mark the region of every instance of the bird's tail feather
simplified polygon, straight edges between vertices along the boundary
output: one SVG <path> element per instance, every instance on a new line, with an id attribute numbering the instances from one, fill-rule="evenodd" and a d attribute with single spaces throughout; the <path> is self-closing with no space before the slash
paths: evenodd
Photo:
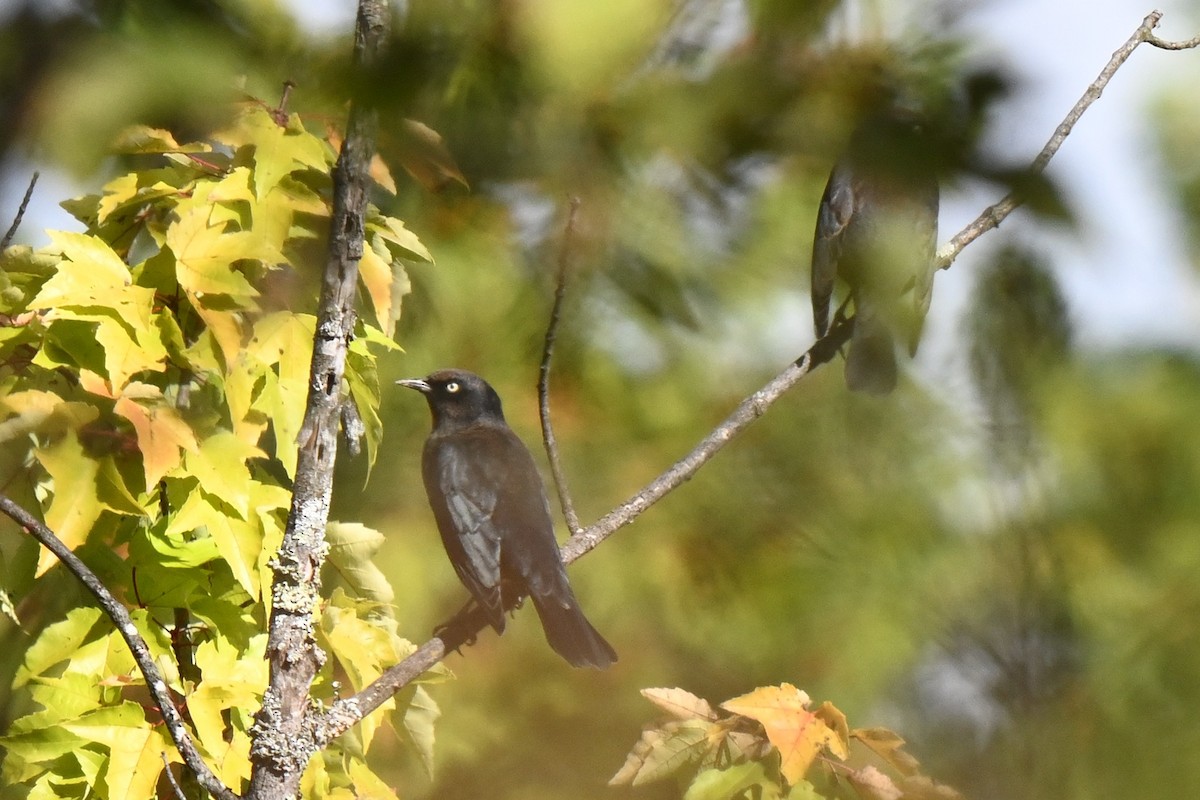
<path id="1" fill-rule="evenodd" d="M 611 646 L 587 620 L 573 597 L 563 599 L 550 596 L 542 597 L 532 596 L 533 602 L 540 619 L 548 642 L 553 650 L 575 667 L 590 667 L 601 669 L 608 667 L 617 660 L 617 655 Z"/>
<path id="2" fill-rule="evenodd" d="M 879 395 L 891 392 L 897 386 L 897 367 L 894 341 L 886 326 L 873 314 L 863 314 L 860 310 L 855 319 L 855 326 L 846 363 L 845 374 L 847 385 L 851 390 Z"/>

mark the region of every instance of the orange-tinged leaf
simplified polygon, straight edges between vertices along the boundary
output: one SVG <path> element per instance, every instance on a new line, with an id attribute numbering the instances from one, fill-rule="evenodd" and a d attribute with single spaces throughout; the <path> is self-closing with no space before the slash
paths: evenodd
<path id="1" fill-rule="evenodd" d="M 863 744 L 903 775 L 908 776 L 919 774 L 920 765 L 916 758 L 904 751 L 905 740 L 893 731 L 882 727 L 854 729 L 849 735 Z"/>
<path id="2" fill-rule="evenodd" d="M 54 480 L 54 497 L 45 513 L 45 523 L 69 549 L 73 550 L 84 542 L 95 521 L 99 518 L 103 508 L 97 496 L 96 477 L 99 470 L 98 462 L 86 456 L 73 430 L 68 430 L 67 434 L 52 446 L 35 451 L 38 460 Z M 54 563 L 55 557 L 47 550 L 42 549 L 36 574 L 41 575 Z"/>
<path id="3" fill-rule="evenodd" d="M 641 690 L 642 696 L 649 700 L 657 706 L 678 719 L 693 719 L 697 718 L 712 721 L 716 721 L 716 714 L 708 701 L 680 688 L 649 688 Z"/>
<path id="4" fill-rule="evenodd" d="M 375 154 L 372 158 L 369 168 L 368 174 L 379 186 L 392 195 L 397 194 L 397 188 L 389 167 L 379 154 Z M 326 129 L 326 138 L 333 149 L 340 152 L 344 139 L 339 131 L 330 124 Z"/>
<path id="5" fill-rule="evenodd" d="M 468 183 L 440 135 L 434 130 L 417 120 L 405 119 L 400 130 L 400 160 L 404 169 L 428 191 L 438 191 L 452 181 L 468 188 Z M 394 184 L 390 191 L 395 194 Z"/>
<path id="6" fill-rule="evenodd" d="M 375 154 L 372 158 L 369 168 L 369 176 L 382 188 L 394 196 L 397 192 L 397 188 L 393 179 L 389 168 L 384 160 L 379 154 Z"/>
<path id="7" fill-rule="evenodd" d="M 183 450 L 195 451 L 198 445 L 194 433 L 172 406 L 163 401 L 161 395 L 156 399 L 149 398 L 143 402 L 137 402 L 126 396 L 119 398 L 114 405 L 114 411 L 129 421 L 134 427 L 142 457 L 147 488 L 157 485 L 160 479 L 180 464 Z"/>
<path id="8" fill-rule="evenodd" d="M 758 721 L 764 726 L 769 740 L 779 750 L 781 758 L 781 772 L 790 784 L 795 784 L 802 778 L 818 754 L 826 748 L 843 759 L 847 754 L 836 732 L 807 708 L 810 701 L 808 695 L 790 684 L 785 683 L 778 686 L 763 687 L 720 704 L 727 710 Z"/>
<path id="9" fill-rule="evenodd" d="M 110 399 L 112 399 L 116 396 L 113 392 L 112 388 L 108 381 L 102 376 L 90 370 L 84 368 L 79 371 L 78 377 L 80 387 L 86 391 L 92 394 Z"/>
<path id="10" fill-rule="evenodd" d="M 396 323 L 400 316 L 401 298 L 411 291 L 411 284 L 401 261 L 392 258 L 390 251 L 378 236 L 373 236 L 369 247 L 364 247 L 363 256 L 359 263 L 360 277 L 368 292 L 380 330 L 389 338 L 393 335 Z"/>

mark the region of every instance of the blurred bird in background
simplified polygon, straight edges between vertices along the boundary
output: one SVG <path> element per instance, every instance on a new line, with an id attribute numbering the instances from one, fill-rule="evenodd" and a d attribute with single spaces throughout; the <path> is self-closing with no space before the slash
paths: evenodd
<path id="1" fill-rule="evenodd" d="M 928 138 L 921 116 L 906 105 L 892 103 L 865 116 L 852 135 L 845 153 L 833 168 L 819 207 L 811 267 L 811 293 L 815 331 L 820 338 L 831 326 L 831 301 L 838 278 L 845 283 L 854 307 L 854 326 L 844 372 L 849 389 L 874 394 L 886 394 L 897 386 L 896 339 L 901 340 L 910 356 L 915 354 L 930 301 L 935 264 L 939 188 Z"/>
<path id="2" fill-rule="evenodd" d="M 550 646 L 573 666 L 604 668 L 618 660 L 614 650 L 585 618 L 569 584 L 555 537 L 546 490 L 530 452 L 506 423 L 499 396 L 488 383 L 475 374 L 460 370 L 441 370 L 423 379 L 398 380 L 398 384 L 424 393 L 431 411 L 434 427 L 424 446 L 422 469 L 426 491 L 447 553 L 457 574 L 498 634 L 505 630 L 505 613 L 527 595 L 532 599 Z"/>

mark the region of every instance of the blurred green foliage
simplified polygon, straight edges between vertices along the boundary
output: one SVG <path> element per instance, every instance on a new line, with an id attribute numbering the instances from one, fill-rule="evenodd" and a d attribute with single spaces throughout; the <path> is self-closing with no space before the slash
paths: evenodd
<path id="1" fill-rule="evenodd" d="M 982 273 L 978 306 L 955 346 L 975 353 L 972 401 L 912 381 L 883 402 L 847 395 L 838 363 L 817 371 L 685 485 L 570 570 L 582 604 L 622 657 L 603 674 L 567 670 L 523 610 L 502 640 L 490 634 L 448 663 L 459 679 L 433 689 L 441 709 L 433 781 L 381 731 L 370 758 L 406 796 L 524 798 L 678 797 L 671 784 L 615 790 L 604 786 L 653 712 L 637 689 L 677 685 L 716 699 L 787 681 L 834 702 L 860 724 L 885 724 L 906 735 L 928 773 L 975 798 L 1190 797 L 1200 785 L 1200 491 L 1200 368 L 1194 354 L 1158 351 L 1075 353 L 1049 268 L 1005 294 L 1011 251 Z M 917 87 L 947 133 L 947 183 L 963 170 L 995 177 L 1002 170 L 971 146 L 1003 77 L 962 73 L 960 41 L 918 35 L 902 49 L 870 40 L 832 44 L 826 30 L 840 3 L 770 0 L 742 3 L 432 0 L 413 4 L 384 64 L 359 88 L 382 107 L 382 155 L 393 165 L 425 159 L 400 132 L 414 118 L 440 133 L 469 189 L 450 181 L 437 192 L 405 180 L 386 211 L 406 220 L 438 260 L 417 268 L 396 337 L 406 352 L 383 366 L 385 380 L 456 365 L 483 373 L 503 396 L 511 423 L 532 446 L 538 439 L 534 385 L 556 261 L 563 246 L 574 270 L 553 373 L 553 414 L 572 494 L 585 522 L 597 518 L 658 474 L 811 340 L 804 291 L 816 204 L 831 161 L 883 81 Z M 305 40 L 269 1 L 84 3 L 90 12 L 51 19 L 28 8 L 9 20 L 3 55 L 5 148 L 24 148 L 85 174 L 104 173 L 107 135 L 135 121 L 189 132 L 223 116 L 238 91 L 273 100 L 283 79 L 296 80 L 293 107 L 341 122 L 349 42 Z M 377 560 L 394 585 L 400 634 L 418 641 L 465 599 L 445 559 L 419 482 L 419 450 L 429 419 L 418 399 L 394 391 L 382 401 L 386 435 L 369 482 L 363 462 L 343 458 L 332 517 L 363 522 L 389 535 Z M 1180 193 L 1179 219 L 1197 241 L 1196 99 L 1184 83 L 1160 101 L 1164 158 Z M 63 584 L 19 610 L 29 632 L 5 628 L 2 686 L 31 633 L 82 600 Z M 720 5 L 743 9 L 726 44 L 703 21 Z M 563 245 L 568 197 L 582 198 L 579 224 Z M 1023 319 L 1046 326 L 1051 347 L 1029 337 Z M 999 414 L 1015 437 L 994 438 Z M 955 269 L 974 269 L 969 249 Z"/>

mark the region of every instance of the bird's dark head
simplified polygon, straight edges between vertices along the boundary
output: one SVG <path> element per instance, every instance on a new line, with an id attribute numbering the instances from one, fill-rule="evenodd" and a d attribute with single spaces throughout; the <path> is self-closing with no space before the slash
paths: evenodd
<path id="1" fill-rule="evenodd" d="M 434 430 L 466 426 L 481 421 L 503 422 L 504 418 L 500 398 L 492 387 L 481 377 L 465 370 L 447 369 L 435 372 L 423 379 L 408 379 L 396 381 L 397 385 L 416 390 L 424 394 L 431 410 Z"/>

